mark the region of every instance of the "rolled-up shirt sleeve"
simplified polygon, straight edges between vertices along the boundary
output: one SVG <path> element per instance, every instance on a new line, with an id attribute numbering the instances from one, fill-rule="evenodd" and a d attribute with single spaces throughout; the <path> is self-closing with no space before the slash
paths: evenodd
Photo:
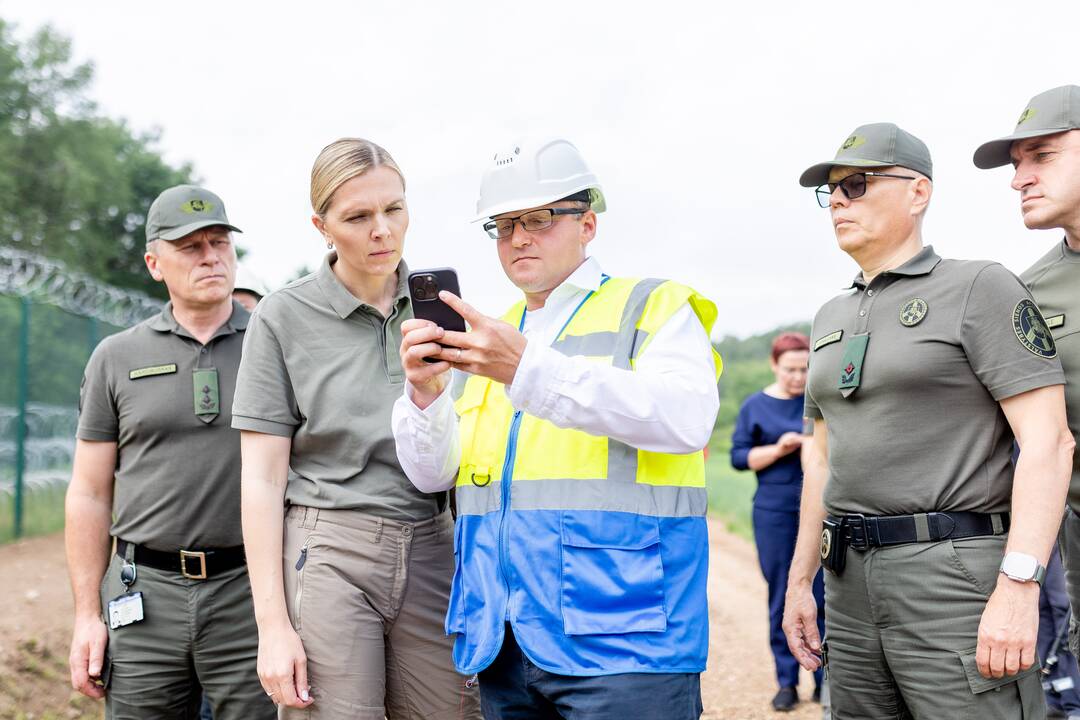
<path id="1" fill-rule="evenodd" d="M 530 340 L 523 355 L 513 382 L 506 390 L 514 407 L 563 428 L 573 428 L 598 436 L 606 436 L 645 451 L 684 454 L 700 451 L 707 444 L 715 423 L 719 402 L 710 339 L 689 305 L 683 305 L 658 331 L 636 362 L 634 371 L 599 364 L 582 357 L 568 357 L 549 347 Z"/>
<path id="2" fill-rule="evenodd" d="M 398 459 L 406 475 L 415 487 L 422 492 L 430 493 L 445 490 L 453 486 L 460 462 L 460 442 L 458 434 L 458 419 L 454 407 L 450 384 L 430 406 L 422 410 L 413 402 L 411 385 L 406 381 L 404 394 L 396 400 L 391 419 Z"/>

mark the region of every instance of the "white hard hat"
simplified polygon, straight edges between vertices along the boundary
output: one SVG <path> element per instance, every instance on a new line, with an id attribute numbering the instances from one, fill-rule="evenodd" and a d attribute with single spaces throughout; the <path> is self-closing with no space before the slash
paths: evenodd
<path id="1" fill-rule="evenodd" d="M 247 291 L 259 296 L 261 298 L 269 293 L 267 286 L 244 265 L 238 265 L 235 278 L 234 291 Z"/>
<path id="2" fill-rule="evenodd" d="M 570 141 L 560 138 L 541 139 L 524 139 L 497 153 L 482 178 L 475 222 L 504 213 L 548 204 L 582 191 L 589 191 L 591 209 L 598 213 L 606 210 L 606 204 L 600 185 L 578 150 Z"/>

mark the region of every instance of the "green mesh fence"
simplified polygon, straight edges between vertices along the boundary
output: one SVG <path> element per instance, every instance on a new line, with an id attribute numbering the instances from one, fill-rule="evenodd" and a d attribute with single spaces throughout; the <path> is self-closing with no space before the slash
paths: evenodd
<path id="1" fill-rule="evenodd" d="M 106 286 L 39 256 L 0 247 L 0 435 L 0 543 L 22 536 L 56 531 L 64 526 L 64 495 L 70 478 L 81 380 L 86 361 L 99 340 L 153 313 L 160 305 L 145 296 Z"/>

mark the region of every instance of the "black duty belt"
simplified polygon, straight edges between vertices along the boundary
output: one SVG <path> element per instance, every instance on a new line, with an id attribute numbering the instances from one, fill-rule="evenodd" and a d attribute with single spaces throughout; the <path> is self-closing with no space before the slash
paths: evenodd
<path id="1" fill-rule="evenodd" d="M 846 515 L 839 517 L 829 516 L 830 520 L 840 524 L 844 537 L 849 547 L 860 550 L 877 547 L 919 542 L 927 542 L 979 536 L 1000 535 L 1008 532 L 1010 525 L 1010 513 L 989 514 L 970 512 L 930 512 L 910 515 L 890 516 Z"/>
<path id="2" fill-rule="evenodd" d="M 176 572 L 189 579 L 204 579 L 247 564 L 243 546 L 195 551 L 196 550 L 159 551 L 117 539 L 116 554 L 125 559 L 129 545 L 134 548 L 133 560 L 136 565 L 145 565 L 159 570 Z"/>

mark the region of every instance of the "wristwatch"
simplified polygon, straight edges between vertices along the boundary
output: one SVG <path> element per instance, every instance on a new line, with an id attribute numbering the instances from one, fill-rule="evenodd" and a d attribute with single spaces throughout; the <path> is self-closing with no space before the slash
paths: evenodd
<path id="1" fill-rule="evenodd" d="M 999 571 L 1011 579 L 1020 582 L 1036 582 L 1041 585 L 1045 576 L 1046 568 L 1038 563 L 1035 557 L 1027 554 L 1016 552 L 1008 552 L 1004 557 L 1000 566 Z"/>

